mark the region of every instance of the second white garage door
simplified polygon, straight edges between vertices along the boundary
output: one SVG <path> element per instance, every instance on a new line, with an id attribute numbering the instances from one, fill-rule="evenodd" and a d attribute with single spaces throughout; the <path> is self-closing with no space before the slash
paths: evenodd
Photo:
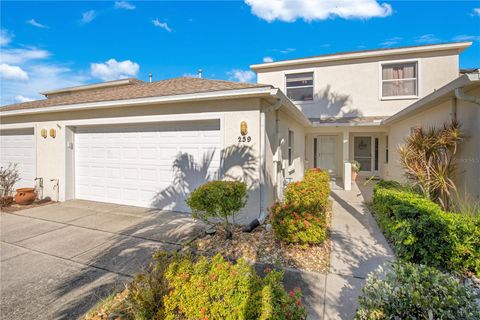
<path id="1" fill-rule="evenodd" d="M 21 180 L 15 184 L 14 188 L 31 187 L 35 187 L 35 149 L 34 132 L 33 127 L 29 129 L 3 130 L 0 133 L 0 166 L 5 168 L 9 166 L 9 164 L 17 164 L 17 167 Z"/>
<path id="2" fill-rule="evenodd" d="M 138 206 L 160 208 L 185 212 L 190 212 L 185 200 L 188 193 L 199 185 L 214 178 L 218 170 L 222 145 L 219 121 L 200 121 L 193 122 L 114 126 L 108 127 L 87 127 L 77 128 L 75 136 L 75 193 L 77 199 L 81 199 Z"/>

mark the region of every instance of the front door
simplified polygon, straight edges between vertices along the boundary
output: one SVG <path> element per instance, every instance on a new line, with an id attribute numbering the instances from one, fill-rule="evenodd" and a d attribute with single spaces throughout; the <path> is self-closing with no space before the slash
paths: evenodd
<path id="1" fill-rule="evenodd" d="M 354 138 L 354 159 L 360 163 L 361 168 L 361 172 L 369 173 L 372 172 L 372 136 L 358 136 Z"/>
<path id="2" fill-rule="evenodd" d="M 316 143 L 314 147 L 316 156 L 316 163 L 315 167 L 317 167 L 327 171 L 330 176 L 336 176 L 338 173 L 337 163 L 338 165 L 337 156 L 337 151 L 338 147 L 337 140 L 337 136 L 321 135 L 316 138 Z"/>

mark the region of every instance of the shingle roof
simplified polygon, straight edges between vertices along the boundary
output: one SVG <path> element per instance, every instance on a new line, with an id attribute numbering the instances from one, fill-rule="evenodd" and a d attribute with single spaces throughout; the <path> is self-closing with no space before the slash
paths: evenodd
<path id="1" fill-rule="evenodd" d="M 75 91 L 54 95 L 46 99 L 9 105 L 1 107 L 0 111 L 6 111 L 26 109 L 39 108 L 85 103 L 109 101 L 164 96 L 177 95 L 229 90 L 234 90 L 263 87 L 271 87 L 270 85 L 266 85 L 218 80 L 213 80 L 197 78 L 180 77 L 149 83 L 138 81 L 134 81 L 130 84 L 116 87 L 100 88 L 91 90 L 79 91 Z"/>

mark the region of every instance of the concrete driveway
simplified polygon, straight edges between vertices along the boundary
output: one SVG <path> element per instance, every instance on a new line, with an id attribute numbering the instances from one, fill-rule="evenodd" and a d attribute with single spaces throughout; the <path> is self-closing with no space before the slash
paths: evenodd
<path id="1" fill-rule="evenodd" d="M 192 219 L 190 215 L 165 211 L 153 211 L 143 208 L 76 200 L 8 213 L 0 213 L 1 234 L 0 273 L 0 314 L 3 319 L 70 319 L 79 317 L 100 300 L 114 290 L 120 288 L 147 265 L 153 252 L 160 250 L 179 250 L 181 245 L 203 231 L 203 227 Z"/>

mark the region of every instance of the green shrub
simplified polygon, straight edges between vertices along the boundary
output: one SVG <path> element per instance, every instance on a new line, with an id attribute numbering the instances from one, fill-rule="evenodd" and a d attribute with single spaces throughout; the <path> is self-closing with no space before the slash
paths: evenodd
<path id="1" fill-rule="evenodd" d="M 280 202 L 273 205 L 270 210 L 272 220 L 272 224 L 276 238 L 284 242 L 305 245 L 322 243 L 326 237 L 326 213 L 328 205 L 328 197 L 330 192 L 329 177 L 327 173 L 319 169 L 312 169 L 305 172 L 304 180 L 298 182 L 290 183 L 286 188 L 284 194 L 284 203 Z"/>
<path id="2" fill-rule="evenodd" d="M 383 187 L 377 185 L 374 191 L 373 203 L 377 221 L 394 247 L 397 255 L 401 258 L 414 263 L 418 263 L 439 268 L 446 271 L 463 271 L 467 269 L 473 271 L 480 271 L 480 218 L 445 212 L 438 205 L 418 194 L 400 189 L 395 189 L 395 183 L 390 183 Z"/>
<path id="3" fill-rule="evenodd" d="M 326 238 L 326 214 L 318 211 L 316 215 L 305 211 L 299 213 L 294 206 L 280 203 L 276 203 L 270 210 L 272 217 L 272 225 L 276 238 L 288 243 L 292 243 L 304 245 L 311 244 L 321 244 Z"/>
<path id="4" fill-rule="evenodd" d="M 330 181 L 328 173 L 319 169 L 312 169 L 305 172 L 303 181 L 289 183 L 284 192 L 285 201 L 288 205 L 292 205 L 300 211 L 305 211 L 325 212 L 328 203 L 328 199 L 330 191 L 329 181 Z"/>
<path id="5" fill-rule="evenodd" d="M 245 183 L 234 181 L 212 181 L 204 184 L 193 191 L 190 195 L 186 202 L 192 210 L 193 216 L 196 218 L 200 218 L 206 222 L 210 222 L 209 218 L 221 218 L 228 240 L 232 238 L 231 228 L 229 218 L 234 222 L 234 217 L 237 212 L 245 206 L 247 199 L 247 188 Z"/>
<path id="6" fill-rule="evenodd" d="M 116 314 L 121 314 L 125 319 L 172 320 L 180 319 L 189 320 L 199 319 L 220 320 L 226 319 L 293 320 L 301 320 L 306 319 L 306 310 L 301 301 L 301 293 L 298 289 L 287 293 L 282 284 L 283 272 L 265 270 L 266 274 L 264 278 L 259 277 L 252 266 L 241 259 L 235 264 L 224 260 L 223 256 L 217 255 L 210 259 L 205 257 L 195 258 L 188 254 L 175 254 L 159 253 L 154 256 L 154 261 L 148 272 L 136 277 L 129 286 L 124 310 L 115 310 Z"/>
<path id="7" fill-rule="evenodd" d="M 417 265 L 410 263 L 397 263 L 393 264 L 393 271 L 387 274 L 385 280 L 381 280 L 382 269 L 370 275 L 359 299 L 359 307 L 356 314 L 356 319 L 361 320 L 400 319 L 458 319 L 467 320 L 480 319 L 480 311 L 475 301 L 475 294 L 473 290 L 465 287 L 450 275 L 444 274 L 433 268 L 421 265 Z"/>

